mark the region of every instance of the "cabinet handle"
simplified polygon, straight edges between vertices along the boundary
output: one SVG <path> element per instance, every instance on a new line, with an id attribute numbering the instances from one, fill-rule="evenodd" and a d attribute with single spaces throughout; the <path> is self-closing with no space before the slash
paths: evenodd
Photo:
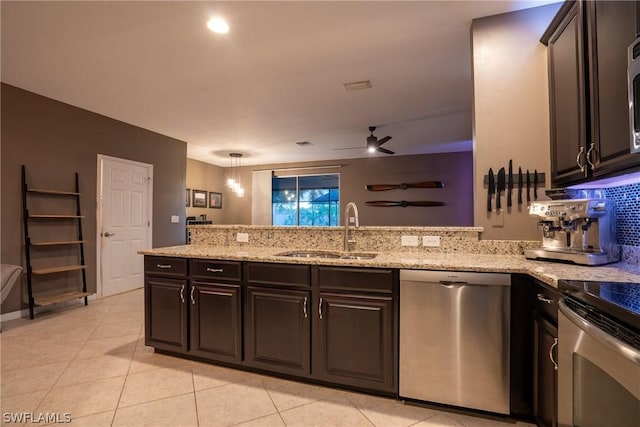
<path id="1" fill-rule="evenodd" d="M 592 169 L 596 168 L 597 159 L 593 162 L 591 161 L 591 157 L 592 153 L 598 154 L 597 153 L 597 149 L 595 149 L 595 142 L 592 142 L 589 149 L 586 154 L 586 159 L 589 165 Z"/>
<path id="2" fill-rule="evenodd" d="M 307 318 L 308 318 L 307 307 L 307 303 L 308 299 L 306 295 L 304 298 L 303 305 L 303 309 L 304 317 Z"/>
<path id="3" fill-rule="evenodd" d="M 180 292 L 180 298 L 182 303 L 185 303 L 184 296 L 184 292 L 185 286 L 184 283 L 181 287 Z"/>
<path id="4" fill-rule="evenodd" d="M 537 299 L 540 301 L 544 302 L 548 304 L 552 304 L 553 300 L 545 297 L 544 294 L 540 293 L 537 294 Z"/>
<path id="5" fill-rule="evenodd" d="M 206 270 L 207 272 L 216 273 L 221 273 L 225 270 L 222 269 L 214 268 L 207 267 Z"/>
<path id="6" fill-rule="evenodd" d="M 585 171 L 585 166 L 584 162 L 582 165 L 580 162 L 581 157 L 584 152 L 584 146 L 581 146 L 578 154 L 576 158 L 576 160 L 577 164 L 580 169 L 581 173 Z"/>
<path id="7" fill-rule="evenodd" d="M 172 265 L 166 264 L 157 264 L 156 267 L 160 269 L 171 269 L 172 267 Z"/>
<path id="8" fill-rule="evenodd" d="M 554 338 L 554 342 L 549 351 L 549 357 L 554 366 L 554 370 L 557 371 L 558 369 L 558 365 L 553 356 L 553 350 L 558 344 L 558 338 Z"/>
<path id="9" fill-rule="evenodd" d="M 322 296 L 319 300 L 319 319 L 321 320 L 323 319 L 322 310 L 323 303 L 323 299 Z"/>
<path id="10" fill-rule="evenodd" d="M 196 286 L 192 286 L 191 289 L 190 294 L 190 298 L 192 305 L 195 305 L 194 294 L 194 292 L 196 288 Z"/>

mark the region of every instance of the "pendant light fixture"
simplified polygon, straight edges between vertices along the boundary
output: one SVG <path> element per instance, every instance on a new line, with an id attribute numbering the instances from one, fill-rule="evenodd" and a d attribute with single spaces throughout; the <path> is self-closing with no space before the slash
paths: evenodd
<path id="1" fill-rule="evenodd" d="M 227 186 L 239 197 L 244 197 L 244 189 L 241 184 L 240 172 L 242 153 L 236 152 L 229 153 L 230 159 L 230 173 L 227 179 Z"/>

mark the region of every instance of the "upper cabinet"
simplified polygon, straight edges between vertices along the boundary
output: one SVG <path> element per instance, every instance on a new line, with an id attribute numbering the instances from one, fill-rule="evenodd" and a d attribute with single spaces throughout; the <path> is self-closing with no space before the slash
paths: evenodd
<path id="1" fill-rule="evenodd" d="M 636 39 L 636 10 L 638 2 L 620 1 L 569 1 L 564 4 L 541 39 L 548 47 L 549 70 L 551 143 L 551 162 L 553 186 L 564 186 L 608 175 L 640 166 L 640 155 L 630 153 L 629 101 L 627 94 L 627 48 Z"/>

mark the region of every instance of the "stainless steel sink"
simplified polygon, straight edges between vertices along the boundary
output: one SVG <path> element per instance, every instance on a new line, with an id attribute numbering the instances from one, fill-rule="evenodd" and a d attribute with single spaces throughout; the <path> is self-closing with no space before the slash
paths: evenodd
<path id="1" fill-rule="evenodd" d="M 368 253 L 346 252 L 324 251 L 300 250 L 291 251 L 276 253 L 275 256 L 282 256 L 296 258 L 316 258 L 333 259 L 356 260 L 371 259 L 375 258 L 377 254 Z"/>

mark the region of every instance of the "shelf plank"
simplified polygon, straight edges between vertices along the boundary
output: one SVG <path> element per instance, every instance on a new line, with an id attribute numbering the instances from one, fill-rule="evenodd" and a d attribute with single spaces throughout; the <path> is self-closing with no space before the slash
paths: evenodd
<path id="1" fill-rule="evenodd" d="M 84 216 L 72 215 L 45 215 L 41 214 L 35 215 L 31 214 L 30 213 L 29 218 L 40 219 L 75 219 L 84 218 Z"/>
<path id="2" fill-rule="evenodd" d="M 45 297 L 35 298 L 34 301 L 35 305 L 44 306 L 58 303 L 75 299 L 82 298 L 92 295 L 92 293 L 84 292 L 71 292 L 67 293 L 57 295 Z"/>
<path id="3" fill-rule="evenodd" d="M 59 195 L 62 196 L 79 196 L 81 193 L 76 192 L 60 191 L 55 190 L 37 189 L 28 189 L 27 192 L 37 194 Z"/>
<path id="4" fill-rule="evenodd" d="M 85 243 L 88 241 L 84 240 L 70 240 L 68 241 L 59 241 L 37 242 L 31 242 L 31 246 L 45 246 L 64 245 L 68 245 Z"/>
<path id="5" fill-rule="evenodd" d="M 66 265 L 68 266 L 63 266 L 43 268 L 33 269 L 31 273 L 38 275 L 43 275 L 56 273 L 74 271 L 81 270 L 87 267 L 83 265 Z"/>

